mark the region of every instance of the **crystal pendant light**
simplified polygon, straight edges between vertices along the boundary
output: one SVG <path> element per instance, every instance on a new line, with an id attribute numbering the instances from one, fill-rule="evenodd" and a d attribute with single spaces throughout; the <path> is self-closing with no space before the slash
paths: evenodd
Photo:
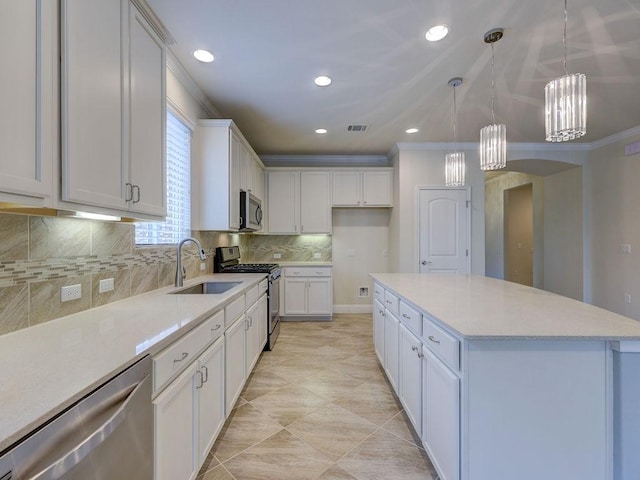
<path id="1" fill-rule="evenodd" d="M 484 42 L 491 44 L 492 52 L 492 112 L 493 124 L 483 127 L 480 132 L 480 168 L 485 171 L 490 170 L 498 170 L 506 167 L 506 125 L 502 124 L 496 124 L 495 119 L 495 72 L 494 49 L 494 43 L 501 39 L 504 33 L 502 28 L 497 28 L 491 30 L 484 35 Z"/>
<path id="2" fill-rule="evenodd" d="M 465 154 L 462 152 L 455 152 L 445 154 L 445 185 L 455 187 L 465 185 L 465 171 L 466 167 L 465 162 Z M 462 84 L 463 80 L 461 77 L 456 77 L 449 80 L 448 85 L 453 87 L 453 137 L 454 145 L 457 141 L 456 134 L 456 121 L 457 117 L 456 98 L 456 88 Z"/>
<path id="3" fill-rule="evenodd" d="M 586 134 L 586 74 L 567 74 L 567 49 L 566 42 L 567 20 L 567 0 L 564 1 L 564 31 L 563 35 L 564 57 L 563 67 L 565 75 L 549 82 L 545 88 L 545 113 L 546 141 L 559 142 L 572 140 L 581 137 Z"/>

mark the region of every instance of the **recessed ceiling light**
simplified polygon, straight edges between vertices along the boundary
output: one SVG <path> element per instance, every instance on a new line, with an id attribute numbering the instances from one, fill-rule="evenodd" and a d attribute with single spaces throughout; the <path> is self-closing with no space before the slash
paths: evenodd
<path id="1" fill-rule="evenodd" d="M 429 41 L 433 42 L 441 40 L 448 34 L 448 27 L 445 25 L 437 25 L 428 29 L 424 37 Z"/>
<path id="2" fill-rule="evenodd" d="M 328 132 L 327 129 L 321 128 L 319 128 L 315 130 L 315 133 L 320 134 L 326 134 Z"/>
<path id="3" fill-rule="evenodd" d="M 406 133 L 411 134 L 417 133 L 419 130 L 416 128 L 410 128 L 406 130 Z"/>
<path id="4" fill-rule="evenodd" d="M 213 62 L 214 58 L 213 54 L 210 51 L 202 49 L 198 49 L 200 50 L 195 50 L 193 53 L 194 57 L 201 62 L 205 63 L 209 63 Z"/>
<path id="5" fill-rule="evenodd" d="M 324 87 L 330 85 L 332 81 L 330 77 L 324 75 L 320 75 L 322 76 L 319 76 L 314 79 L 314 83 L 318 86 Z"/>

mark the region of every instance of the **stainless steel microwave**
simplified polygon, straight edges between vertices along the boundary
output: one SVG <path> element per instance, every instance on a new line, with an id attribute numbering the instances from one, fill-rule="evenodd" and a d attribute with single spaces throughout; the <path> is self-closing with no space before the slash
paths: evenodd
<path id="1" fill-rule="evenodd" d="M 241 191 L 240 194 L 240 231 L 256 231 L 262 229 L 262 225 L 263 213 L 261 205 L 261 200 L 249 192 Z"/>

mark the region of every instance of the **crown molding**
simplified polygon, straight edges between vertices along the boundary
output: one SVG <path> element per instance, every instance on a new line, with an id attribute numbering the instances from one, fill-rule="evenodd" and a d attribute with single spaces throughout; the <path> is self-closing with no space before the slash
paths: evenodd
<path id="1" fill-rule="evenodd" d="M 607 145 L 620 141 L 622 141 L 628 138 L 640 135 L 640 126 L 638 126 L 609 136 L 598 140 L 591 143 L 591 150 L 600 148 Z"/>
<path id="2" fill-rule="evenodd" d="M 260 155 L 260 158 L 267 167 L 288 166 L 307 166 L 324 167 L 347 166 L 390 166 L 387 155 Z"/>
<path id="3" fill-rule="evenodd" d="M 166 57 L 167 61 L 167 67 L 178 79 L 183 86 L 188 91 L 209 117 L 216 118 L 221 118 L 222 116 L 215 106 L 211 102 L 190 75 L 171 50 L 172 49 L 168 48 Z"/>

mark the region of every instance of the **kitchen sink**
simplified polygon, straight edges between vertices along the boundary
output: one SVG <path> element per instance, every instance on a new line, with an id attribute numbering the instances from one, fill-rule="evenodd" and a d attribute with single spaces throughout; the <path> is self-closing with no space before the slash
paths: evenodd
<path id="1" fill-rule="evenodd" d="M 172 294 L 220 294 L 224 293 L 233 288 L 241 284 L 243 282 L 202 282 L 204 283 L 197 284 L 190 287 L 181 289 L 176 291 L 170 292 Z"/>

